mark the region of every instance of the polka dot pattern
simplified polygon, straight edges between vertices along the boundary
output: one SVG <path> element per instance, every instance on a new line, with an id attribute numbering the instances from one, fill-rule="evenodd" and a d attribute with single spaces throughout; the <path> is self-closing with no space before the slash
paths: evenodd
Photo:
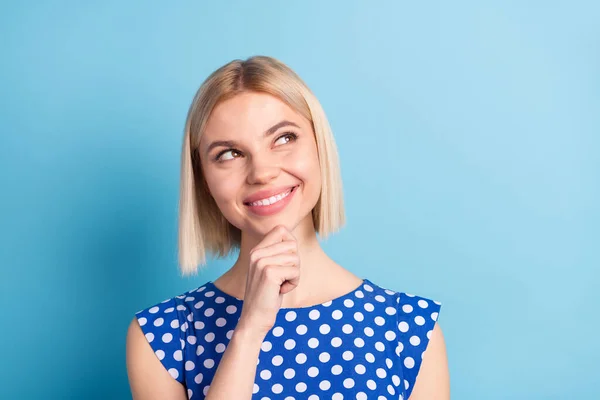
<path id="1" fill-rule="evenodd" d="M 408 399 L 416 380 L 431 333 L 438 318 L 441 303 L 415 295 L 384 289 L 365 278 L 358 288 L 336 299 L 309 307 L 280 309 L 273 328 L 264 339 L 257 363 L 252 398 L 263 399 Z M 205 399 L 219 363 L 225 352 L 241 314 L 243 301 L 221 291 L 210 281 L 200 287 L 147 308 L 135 314 L 149 344 L 164 367 L 175 380 L 185 385 L 189 399 Z"/>

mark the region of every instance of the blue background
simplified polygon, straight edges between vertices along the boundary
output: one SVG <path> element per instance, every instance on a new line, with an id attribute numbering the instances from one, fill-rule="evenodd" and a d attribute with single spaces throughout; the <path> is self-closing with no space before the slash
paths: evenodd
<path id="1" fill-rule="evenodd" d="M 180 278 L 176 264 L 177 209 L 180 147 L 186 111 L 196 90 L 209 73 L 229 60 L 263 54 L 277 57 L 297 71 L 319 97 L 334 129 L 341 157 L 348 221 L 346 229 L 323 244 L 330 255 L 346 268 L 385 287 L 443 301 L 440 323 L 446 335 L 453 399 L 525 399 L 600 398 L 598 322 L 600 248 L 600 5 L 591 1 L 399 2 L 395 1 L 201 2 L 82 2 L 4 2 L 0 14 L 0 188 L 0 202 L 1 398 L 111 399 L 130 398 L 125 365 L 125 331 L 136 311 L 219 277 L 233 260 L 214 261 L 196 277 Z"/>

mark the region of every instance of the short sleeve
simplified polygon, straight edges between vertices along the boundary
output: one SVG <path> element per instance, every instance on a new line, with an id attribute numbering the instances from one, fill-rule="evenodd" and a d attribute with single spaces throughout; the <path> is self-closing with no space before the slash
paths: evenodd
<path id="1" fill-rule="evenodd" d="M 409 398 L 416 380 L 418 373 L 422 363 L 423 354 L 427 347 L 435 324 L 438 319 L 441 303 L 427 298 L 405 293 L 399 293 L 397 300 L 397 314 L 398 318 L 397 323 L 398 344 L 397 353 L 400 357 L 404 382 L 403 383 L 406 394 L 405 399 Z"/>
<path id="2" fill-rule="evenodd" d="M 148 342 L 159 360 L 172 377 L 180 383 L 184 383 L 184 368 L 185 356 L 184 352 L 188 310 L 184 305 L 179 303 L 175 297 L 138 312 L 135 314 L 138 322 Z"/>

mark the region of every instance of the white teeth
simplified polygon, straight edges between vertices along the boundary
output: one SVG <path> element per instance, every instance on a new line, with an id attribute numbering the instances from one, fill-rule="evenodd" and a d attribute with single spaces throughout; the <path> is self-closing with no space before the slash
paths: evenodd
<path id="1" fill-rule="evenodd" d="M 270 198 L 265 199 L 250 203 L 251 206 L 265 206 L 273 204 L 281 200 L 286 197 L 290 194 L 292 189 L 288 189 L 286 192 L 279 194 L 275 196 L 271 196 Z"/>

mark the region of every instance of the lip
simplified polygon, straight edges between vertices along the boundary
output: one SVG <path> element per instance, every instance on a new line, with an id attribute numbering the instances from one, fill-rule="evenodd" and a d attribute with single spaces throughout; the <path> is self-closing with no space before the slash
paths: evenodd
<path id="1" fill-rule="evenodd" d="M 283 193 L 292 188 L 293 188 L 299 185 L 295 185 L 289 186 L 282 186 L 269 189 L 262 190 L 255 193 L 249 196 L 242 201 L 246 206 L 250 203 L 260 200 L 269 198 L 278 194 Z"/>
<path id="2" fill-rule="evenodd" d="M 291 188 L 291 193 L 284 198 L 277 202 L 266 206 L 255 206 L 245 203 L 245 207 L 252 213 L 258 216 L 264 217 L 273 215 L 278 213 L 282 211 L 290 202 L 300 185 L 295 186 L 290 186 L 280 189 L 276 189 L 279 191 L 271 191 L 273 190 L 258 192 L 257 195 L 263 196 L 262 192 L 263 193 L 271 193 L 271 195 L 275 195 L 286 191 Z M 248 198 L 254 197 L 258 200 L 265 198 L 265 197 L 256 197 L 256 194 Z"/>

